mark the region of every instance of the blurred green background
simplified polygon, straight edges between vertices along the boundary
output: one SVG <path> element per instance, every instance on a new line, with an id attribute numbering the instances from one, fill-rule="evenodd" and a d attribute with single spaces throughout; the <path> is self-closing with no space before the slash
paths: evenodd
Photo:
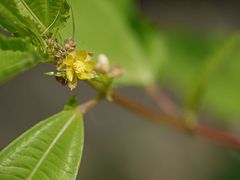
<path id="1" fill-rule="evenodd" d="M 125 0 L 79 0 L 72 0 L 76 23 L 76 36 L 79 48 L 86 48 L 97 53 L 104 53 L 108 55 L 111 62 L 123 65 L 126 69 L 126 74 L 115 84 L 122 87 L 120 91 L 149 106 L 156 109 L 155 105 L 143 92 L 144 87 L 156 82 L 172 97 L 181 105 L 189 104 L 189 109 L 199 101 L 200 115 L 206 118 L 209 123 L 236 133 L 240 133 L 240 63 L 239 59 L 240 39 L 238 34 L 239 28 L 240 2 L 230 1 L 211 1 L 143 0 L 139 1 Z M 144 180 L 148 179 L 155 180 L 163 179 L 176 180 L 207 180 L 240 180 L 240 153 L 226 147 L 198 137 L 192 137 L 167 127 L 145 121 L 139 117 L 117 106 L 106 103 L 102 104 L 88 114 L 85 119 L 85 146 L 82 163 L 78 178 L 86 180 Z M 84 84 L 80 84 L 77 90 L 72 92 L 64 88 L 53 79 L 42 74 L 54 68 L 47 65 L 41 65 L 3 84 L 0 89 L 0 112 L 2 119 L 0 130 L 0 148 L 4 147 L 23 132 L 41 120 L 60 110 L 71 94 L 78 94 L 80 101 L 86 100 L 96 94 Z M 63 38 L 71 35 L 71 21 L 63 31 Z"/>

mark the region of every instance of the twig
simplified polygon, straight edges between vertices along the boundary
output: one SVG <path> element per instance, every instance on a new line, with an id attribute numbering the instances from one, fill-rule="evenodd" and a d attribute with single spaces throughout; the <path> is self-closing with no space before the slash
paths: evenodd
<path id="1" fill-rule="evenodd" d="M 208 127 L 209 126 L 203 125 L 198 125 L 196 129 L 195 130 L 196 133 L 200 135 L 209 139 L 213 140 L 222 144 L 225 144 L 231 146 L 236 149 L 240 150 L 240 137 L 233 134 L 228 133 L 223 131 Z"/>
<path id="2" fill-rule="evenodd" d="M 191 130 L 187 124 L 176 117 L 172 117 L 168 115 L 163 114 L 158 112 L 156 112 L 142 105 L 127 97 L 116 92 L 112 92 L 111 95 L 111 96 L 115 103 L 119 104 L 126 108 L 130 109 L 134 112 L 144 117 L 157 122 L 161 122 L 167 124 L 168 124 L 176 128 L 183 130 L 187 130 L 187 131 Z"/>
<path id="3" fill-rule="evenodd" d="M 167 94 L 163 92 L 161 88 L 160 88 L 156 85 L 152 85 L 146 88 L 146 90 L 147 94 L 152 98 L 163 112 L 169 115 L 174 116 L 178 116 L 180 114 L 179 109 L 175 103 L 169 98 Z"/>
<path id="4" fill-rule="evenodd" d="M 148 119 L 159 122 L 164 122 L 164 123 L 179 129 L 182 130 L 186 131 L 186 130 L 194 133 L 203 137 L 206 137 L 219 143 L 228 145 L 239 150 L 240 150 L 240 137 L 234 135 L 214 128 L 203 125 L 197 125 L 196 127 L 192 128 L 187 125 L 183 119 L 179 119 L 153 111 L 150 109 L 138 103 L 131 99 L 116 92 L 112 92 L 112 97 L 114 101 L 118 104 L 122 105 L 123 107 L 127 108 L 140 115 Z"/>
<path id="5" fill-rule="evenodd" d="M 238 150 L 240 150 L 240 137 L 238 136 L 234 136 L 233 134 L 226 132 L 204 125 L 197 125 L 193 127 L 190 127 L 183 118 L 176 117 L 167 115 L 154 111 L 143 105 L 142 105 L 135 101 L 125 96 L 114 91 L 113 91 L 109 94 L 114 102 L 140 115 L 148 120 L 152 120 L 152 121 L 164 123 L 168 125 L 183 131 L 186 132 L 202 136 L 215 141 L 222 144 L 228 145 Z M 97 87 L 94 83 L 88 82 L 87 81 L 88 84 L 99 92 L 104 93 L 101 91 L 103 91 L 102 87 L 98 86 Z"/>
<path id="6" fill-rule="evenodd" d="M 103 98 L 103 96 L 100 96 L 94 99 L 92 99 L 82 104 L 81 104 L 77 107 L 77 111 L 82 114 L 84 114 L 96 106 Z"/>

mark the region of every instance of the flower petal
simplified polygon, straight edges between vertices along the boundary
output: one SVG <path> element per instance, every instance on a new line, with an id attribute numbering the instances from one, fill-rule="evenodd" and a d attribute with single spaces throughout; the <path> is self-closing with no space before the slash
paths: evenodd
<path id="1" fill-rule="evenodd" d="M 76 88 L 77 86 L 78 81 L 77 76 L 74 76 L 73 79 L 73 81 L 68 81 L 68 87 L 72 90 Z"/>
<path id="2" fill-rule="evenodd" d="M 77 52 L 76 55 L 76 61 L 85 61 L 86 57 L 87 59 L 88 53 L 86 50 L 81 50 Z"/>
<path id="3" fill-rule="evenodd" d="M 64 59 L 63 63 L 69 66 L 72 66 L 73 62 L 74 64 L 74 59 L 72 55 L 71 54 L 67 54 L 69 55 Z"/>
<path id="4" fill-rule="evenodd" d="M 66 71 L 66 76 L 69 81 L 73 81 L 74 75 L 74 70 L 71 66 L 70 68 L 67 68 Z"/>
<path id="5" fill-rule="evenodd" d="M 81 73 L 77 74 L 78 78 L 78 79 L 83 80 L 91 79 L 95 76 L 91 73 L 89 73 L 83 72 L 85 73 Z"/>
<path id="6" fill-rule="evenodd" d="M 94 68 L 94 64 L 96 64 L 91 60 L 92 61 L 88 61 L 84 63 L 85 65 L 85 69 L 88 73 L 89 72 L 93 71 Z"/>

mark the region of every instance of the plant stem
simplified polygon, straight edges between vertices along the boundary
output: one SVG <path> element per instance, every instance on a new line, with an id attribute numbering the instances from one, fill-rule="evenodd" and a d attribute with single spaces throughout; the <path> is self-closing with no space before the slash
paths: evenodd
<path id="1" fill-rule="evenodd" d="M 198 125 L 195 130 L 196 134 L 200 135 L 207 138 L 220 143 L 228 145 L 238 150 L 240 150 L 240 137 L 230 133 L 224 132 L 220 130 L 206 126 L 207 125 Z"/>
<path id="2" fill-rule="evenodd" d="M 237 137 L 232 134 L 223 132 L 219 130 L 212 128 L 208 127 L 207 125 L 203 125 L 199 124 L 200 125 L 196 125 L 194 129 L 195 133 L 215 141 L 233 146 L 238 149 L 240 149 L 240 137 Z M 167 114 L 175 116 L 174 115 L 174 111 L 176 112 L 180 112 L 179 109 L 175 103 L 162 91 L 161 90 L 157 85 L 154 85 L 150 87 L 150 91 L 149 89 L 147 89 L 147 93 L 153 98 L 162 110 L 167 109 L 167 111 L 163 111 Z M 165 104 L 164 102 L 165 100 Z"/>
<path id="3" fill-rule="evenodd" d="M 157 112 L 154 111 L 142 105 L 127 97 L 116 92 L 112 92 L 111 95 L 111 96 L 115 103 L 119 104 L 126 108 L 130 109 L 134 112 L 140 115 L 153 121 L 160 122 L 171 125 L 172 126 L 179 129 L 187 130 L 187 131 L 191 130 L 180 118 L 174 117 Z"/>
<path id="4" fill-rule="evenodd" d="M 158 122 L 164 122 L 164 123 L 184 131 L 187 132 L 193 132 L 193 133 L 207 138 L 215 141 L 219 143 L 228 145 L 239 150 L 240 150 L 240 137 L 234 135 L 227 132 L 224 132 L 220 130 L 204 125 L 197 125 L 193 128 L 188 126 L 183 119 L 173 117 L 156 112 L 138 103 L 131 99 L 116 92 L 112 92 L 112 97 L 114 101 L 115 102 L 120 105 L 131 110 L 136 113 L 150 120 L 152 120 Z"/>
<path id="5" fill-rule="evenodd" d="M 227 132 L 224 132 L 215 128 L 210 127 L 206 125 L 200 125 L 198 124 L 193 127 L 186 123 L 186 122 L 183 118 L 166 115 L 162 113 L 157 112 L 137 102 L 132 99 L 117 92 L 113 91 L 108 95 L 110 95 L 113 101 L 114 102 L 134 112 L 135 113 L 140 115 L 148 120 L 151 120 L 155 122 L 159 122 L 164 123 L 168 125 L 188 133 L 195 134 L 210 139 L 222 144 L 228 145 L 238 150 L 240 150 L 240 137 Z M 97 91 L 101 93 L 103 93 L 103 89 L 99 86 L 95 86 L 95 84 L 90 82 L 86 82 Z M 97 102 L 92 102 L 89 104 L 94 104 Z M 103 95 L 102 97 L 107 97 Z"/>
<path id="6" fill-rule="evenodd" d="M 97 105 L 98 105 L 103 98 L 103 96 L 98 96 L 97 98 L 89 100 L 82 104 L 81 104 L 77 107 L 77 111 L 81 114 L 84 114 L 95 107 Z"/>
<path id="7" fill-rule="evenodd" d="M 169 115 L 174 116 L 178 116 L 180 114 L 179 109 L 176 104 L 172 101 L 166 93 L 164 93 L 162 89 L 157 86 L 157 85 L 154 84 L 146 88 L 146 91 L 148 95 L 152 98 L 163 112 Z"/>

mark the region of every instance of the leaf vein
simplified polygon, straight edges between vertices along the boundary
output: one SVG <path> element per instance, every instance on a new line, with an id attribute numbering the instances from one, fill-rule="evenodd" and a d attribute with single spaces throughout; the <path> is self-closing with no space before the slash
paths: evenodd
<path id="1" fill-rule="evenodd" d="M 53 140 L 52 142 L 47 149 L 39 161 L 36 165 L 32 172 L 28 177 L 27 179 L 29 180 L 33 179 L 32 178 L 35 174 L 45 159 L 48 155 L 51 150 L 54 146 L 58 140 L 62 135 L 74 119 L 76 116 L 75 112 L 69 119 L 57 135 Z"/>

